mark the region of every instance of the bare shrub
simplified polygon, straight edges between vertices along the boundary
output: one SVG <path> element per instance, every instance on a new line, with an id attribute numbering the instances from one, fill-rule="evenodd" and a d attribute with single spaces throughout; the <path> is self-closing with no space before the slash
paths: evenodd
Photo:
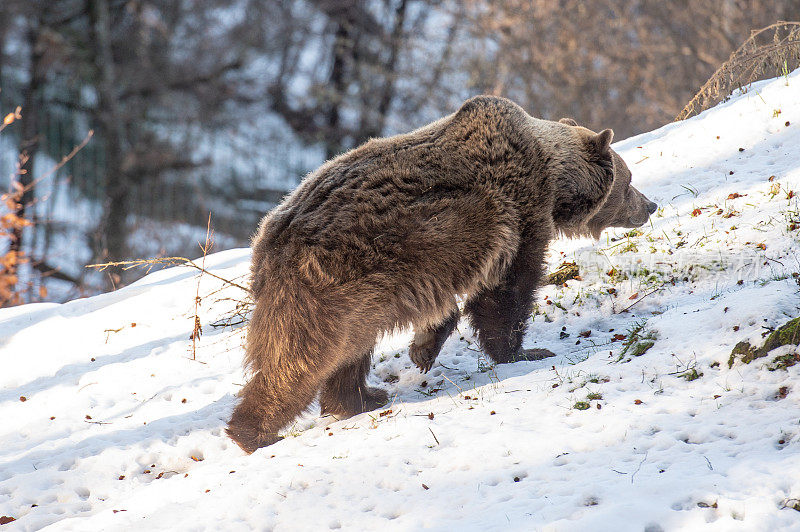
<path id="1" fill-rule="evenodd" d="M 787 74 L 800 66 L 800 22 L 790 22 L 782 21 L 754 31 L 751 35 L 717 70 L 676 117 L 676 121 L 683 120 L 712 107 L 729 96 L 734 90 L 743 88 L 758 80 Z"/>

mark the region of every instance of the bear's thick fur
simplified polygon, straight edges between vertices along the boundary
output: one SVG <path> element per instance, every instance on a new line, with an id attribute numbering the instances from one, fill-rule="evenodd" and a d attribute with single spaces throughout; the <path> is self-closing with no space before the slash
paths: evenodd
<path id="1" fill-rule="evenodd" d="M 483 350 L 498 364 L 526 358 L 521 345 L 535 290 L 541 279 L 547 246 L 557 233 L 598 235 L 607 225 L 637 226 L 646 222 L 655 205 L 630 186 L 630 171 L 609 146 L 614 134 L 609 129 L 597 134 L 566 120 L 555 122 L 536 119 L 508 99 L 482 96 L 467 100 L 456 113 L 407 134 L 370 141 L 322 165 L 262 221 L 252 244 L 252 294 L 256 305 L 249 325 L 245 365 L 254 375 L 244 388 L 227 432 L 247 453 L 278 440 L 278 432 L 311 403 L 318 392 L 323 412 L 347 417 L 385 404 L 388 394 L 365 384 L 375 340 L 386 331 L 413 326 L 416 333 L 409 355 L 419 368 L 427 372 L 459 318 L 455 295 L 465 297 L 464 310 L 476 331 Z"/>

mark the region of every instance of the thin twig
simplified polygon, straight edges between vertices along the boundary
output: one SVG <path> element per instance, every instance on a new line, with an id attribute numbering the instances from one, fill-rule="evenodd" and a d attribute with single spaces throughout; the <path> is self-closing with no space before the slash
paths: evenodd
<path id="1" fill-rule="evenodd" d="M 89 130 L 87 134 L 81 142 L 77 145 L 55 165 L 42 175 L 37 178 L 23 188 L 22 191 L 25 192 L 31 189 L 40 182 L 49 177 L 59 170 L 75 156 L 80 150 L 86 146 L 94 134 L 94 130 Z"/>
<path id="2" fill-rule="evenodd" d="M 194 261 L 184 257 L 164 257 L 166 258 L 141 259 L 126 261 L 111 262 L 87 265 L 86 268 L 96 268 L 102 271 L 110 267 L 119 266 L 126 270 L 137 267 L 147 265 L 152 266 L 158 264 L 163 264 L 171 266 L 180 265 L 188 266 L 194 268 L 203 273 L 246 292 L 250 290 L 242 285 L 213 273 L 201 266 L 196 264 Z"/>
<path id="3" fill-rule="evenodd" d="M 625 308 L 619 311 L 617 314 L 626 312 L 628 310 L 645 298 L 654 293 L 663 289 L 666 283 L 660 285 L 644 295 Z"/>
<path id="4" fill-rule="evenodd" d="M 454 382 L 449 378 L 445 375 L 441 375 L 452 384 L 458 388 L 461 394 L 462 393 L 463 395 L 463 389 Z"/>
<path id="5" fill-rule="evenodd" d="M 646 461 L 649 451 L 646 451 L 644 455 L 644 456 L 636 469 L 631 475 L 631 484 L 635 483 L 634 482 L 634 479 L 636 475 L 640 470 L 645 461 Z"/>
<path id="6" fill-rule="evenodd" d="M 201 272 L 197 280 L 197 284 L 195 302 L 195 309 L 193 331 L 191 336 L 192 342 L 192 360 L 196 360 L 196 344 L 198 339 L 202 334 L 202 328 L 198 310 L 201 303 L 200 290 L 200 284 L 205 267 L 205 262 L 207 254 L 211 246 L 210 242 L 211 228 L 211 213 L 209 213 L 206 236 L 204 245 L 200 246 L 203 252 L 203 256 L 201 266 Z"/>

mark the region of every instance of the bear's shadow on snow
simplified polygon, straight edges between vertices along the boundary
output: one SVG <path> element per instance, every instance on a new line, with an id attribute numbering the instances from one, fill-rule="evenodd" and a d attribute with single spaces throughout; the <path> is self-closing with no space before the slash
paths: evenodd
<path id="1" fill-rule="evenodd" d="M 36 394 L 57 386 L 71 386 L 76 385 L 84 374 L 95 371 L 107 365 L 124 363 L 150 356 L 153 350 L 177 342 L 186 340 L 187 335 L 185 332 L 168 338 L 162 338 L 144 343 L 125 349 L 119 353 L 106 355 L 99 355 L 95 357 L 94 361 L 88 360 L 84 362 L 67 364 L 63 366 L 53 375 L 39 377 L 29 382 L 14 388 L 6 389 L 0 393 L 0 404 L 9 401 L 19 401 L 19 396 L 25 396 L 27 400 L 34 398 Z"/>
<path id="2" fill-rule="evenodd" d="M 14 335 L 53 317 L 58 317 L 70 319 L 101 311 L 107 307 L 124 302 L 128 299 L 141 295 L 155 287 L 169 285 L 200 276 L 203 274 L 190 266 L 177 266 L 173 268 L 167 268 L 152 273 L 151 276 L 161 276 L 151 280 L 145 277 L 119 290 L 94 296 L 89 305 L 87 299 L 79 299 L 55 306 L 49 305 L 45 308 L 18 315 L 5 319 L 0 314 L 0 350 L 7 344 Z M 222 270 L 236 266 L 242 262 L 242 257 L 236 257 L 206 268 L 211 272 Z"/>
<path id="3" fill-rule="evenodd" d="M 212 430 L 217 429 L 221 430 L 225 423 L 226 417 L 233 407 L 234 397 L 229 394 L 199 409 L 170 416 L 166 416 L 135 427 L 92 435 L 74 442 L 66 443 L 57 447 L 31 451 L 22 455 L 19 459 L 4 463 L 0 472 L 0 482 L 4 482 L 19 474 L 30 473 L 36 471 L 55 472 L 65 463 L 88 458 L 99 455 L 107 449 L 115 447 L 124 449 L 139 446 L 136 452 L 145 453 L 149 452 L 145 443 L 150 439 L 168 444 L 191 431 L 202 429 Z M 67 440 L 75 434 L 66 434 L 63 438 Z M 194 459 L 185 455 L 187 464 Z"/>
<path id="4" fill-rule="evenodd" d="M 403 403 L 420 403 L 436 399 L 449 399 L 462 394 L 476 398 L 484 392 L 478 388 L 494 384 L 499 385 L 505 380 L 535 372 L 549 369 L 554 365 L 558 368 L 569 363 L 569 358 L 576 351 L 554 341 L 538 341 L 535 347 L 546 347 L 554 350 L 557 356 L 536 361 L 523 361 L 507 364 L 494 364 L 489 357 L 469 343 L 455 337 L 448 340 L 439 357 L 429 372 L 421 374 L 408 357 L 408 348 L 386 351 L 387 359 L 381 362 L 380 357 L 373 358 L 372 370 L 367 377 L 367 385 L 380 387 L 389 393 L 389 403 L 381 409 L 366 413 L 373 415 L 383 410 L 396 408 Z"/>
<path id="5" fill-rule="evenodd" d="M 39 377 L 20 386 L 0 391 L 0 404 L 9 401 L 18 401 L 20 396 L 25 396 L 28 400 L 43 391 L 56 386 L 73 386 L 77 384 L 82 376 L 108 365 L 124 363 L 150 356 L 155 349 L 168 347 L 176 343 L 182 343 L 188 346 L 189 330 L 179 334 L 164 338 L 160 338 L 127 348 L 115 354 L 99 355 L 85 362 L 66 364 L 52 375 Z M 212 328 L 202 336 L 207 340 L 226 333 L 226 329 L 220 328 Z M 234 333 L 240 328 L 234 327 L 229 330 Z"/>

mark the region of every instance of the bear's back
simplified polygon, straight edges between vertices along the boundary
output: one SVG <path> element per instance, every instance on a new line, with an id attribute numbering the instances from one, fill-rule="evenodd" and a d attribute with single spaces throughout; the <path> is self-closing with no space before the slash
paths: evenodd
<path id="1" fill-rule="evenodd" d="M 541 162 L 531 146 L 522 142 L 526 120 L 532 120 L 521 108 L 505 99 L 492 97 L 476 97 L 466 102 L 458 112 L 410 133 L 373 140 L 326 163 L 308 176 L 286 200 L 266 217 L 254 242 L 254 274 L 259 275 L 259 262 L 269 268 L 281 268 L 285 273 L 307 270 L 310 263 L 332 282 L 344 282 L 378 272 L 394 275 L 412 274 L 418 268 L 444 268 L 446 261 L 460 260 L 470 268 L 483 260 L 480 246 L 493 247 L 496 239 L 488 231 L 520 231 L 509 219 L 518 216 L 515 205 L 525 205 L 528 196 L 542 200 L 543 190 L 527 190 L 531 186 L 541 189 L 541 176 L 528 183 L 533 166 Z"/>

